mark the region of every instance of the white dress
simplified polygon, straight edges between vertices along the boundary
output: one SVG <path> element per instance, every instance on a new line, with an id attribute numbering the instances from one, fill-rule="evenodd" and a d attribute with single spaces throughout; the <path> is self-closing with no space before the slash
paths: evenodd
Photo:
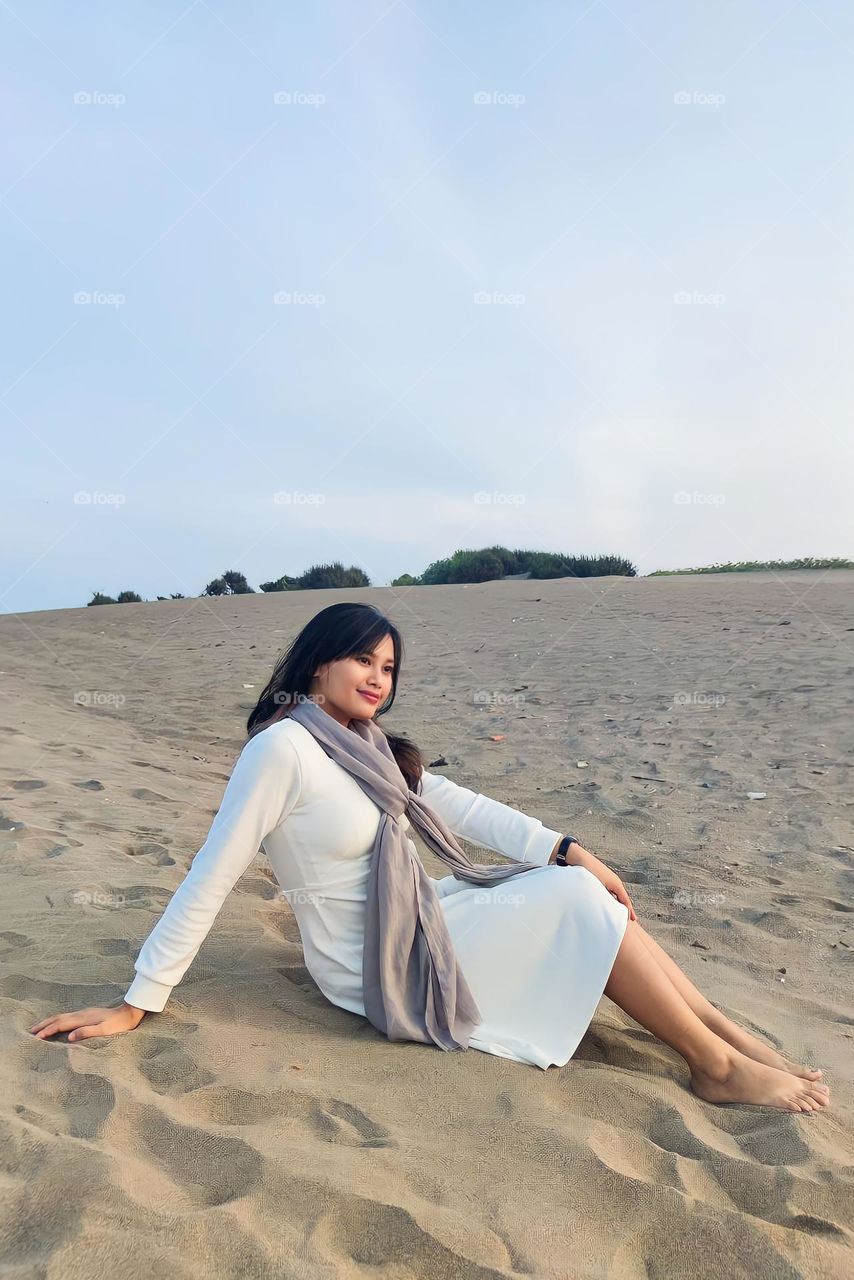
<path id="1" fill-rule="evenodd" d="M 198 952 L 230 890 L 263 848 L 298 924 L 308 971 L 323 994 L 334 1004 L 363 1016 L 362 959 L 366 889 L 371 855 L 382 812 L 346 770 L 330 759 L 304 725 L 285 717 L 246 742 L 238 758 L 204 844 L 139 952 L 126 1002 L 148 1011 L 161 1011 Z M 626 929 L 628 912 L 586 868 L 548 864 L 560 834 L 520 811 L 425 771 L 420 794 L 457 836 L 513 859 L 541 865 L 489 887 L 447 877 L 434 880 L 457 959 L 483 1017 L 469 1041 L 470 1048 L 545 1068 L 568 1062 L 587 1028 L 601 998 Z"/>

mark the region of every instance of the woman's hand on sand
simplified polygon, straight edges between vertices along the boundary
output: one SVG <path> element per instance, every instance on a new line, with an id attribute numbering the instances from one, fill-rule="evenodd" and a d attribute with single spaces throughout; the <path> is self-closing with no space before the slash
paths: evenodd
<path id="1" fill-rule="evenodd" d="M 630 919 L 636 921 L 637 917 L 630 897 L 622 880 L 609 868 L 588 850 L 574 842 L 570 845 L 567 855 L 567 862 L 572 865 L 581 865 L 591 872 L 617 900 L 627 907 Z"/>
<path id="2" fill-rule="evenodd" d="M 31 1027 L 31 1032 L 39 1038 L 44 1039 L 60 1032 L 69 1032 L 69 1042 L 76 1043 L 84 1039 L 117 1035 L 135 1028 L 142 1021 L 146 1011 L 124 1003 L 113 1008 L 91 1007 L 72 1012 L 55 1014 L 41 1020 Z"/>

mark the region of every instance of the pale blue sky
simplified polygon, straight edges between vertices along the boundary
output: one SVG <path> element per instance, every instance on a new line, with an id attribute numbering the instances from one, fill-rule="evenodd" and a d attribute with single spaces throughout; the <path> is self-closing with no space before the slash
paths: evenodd
<path id="1" fill-rule="evenodd" d="M 4 131 L 2 162 L 4 525 L 0 604 L 5 612 L 84 605 L 94 591 L 194 595 L 225 568 L 242 569 L 252 585 L 332 559 L 361 565 L 378 586 L 461 546 L 504 545 L 629 556 L 641 571 L 735 559 L 851 554 L 854 8 L 841 2 L 553 3 L 370 1 L 303 4 L 64 4 L 2 0 Z"/>

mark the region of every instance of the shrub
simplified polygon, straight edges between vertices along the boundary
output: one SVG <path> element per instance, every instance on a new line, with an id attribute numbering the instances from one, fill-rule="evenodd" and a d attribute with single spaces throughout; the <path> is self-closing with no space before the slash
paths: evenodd
<path id="1" fill-rule="evenodd" d="M 286 575 L 282 575 L 280 578 L 259 584 L 261 592 L 273 592 L 297 589 L 299 584 L 297 578 Z"/>
<path id="2" fill-rule="evenodd" d="M 254 589 L 249 586 L 244 575 L 238 571 L 228 570 L 220 577 L 209 582 L 202 595 L 219 596 L 230 594 L 241 594 L 254 593 Z"/>
<path id="3" fill-rule="evenodd" d="M 613 556 L 569 556 L 559 553 L 518 549 L 513 551 L 497 546 L 476 550 L 458 550 L 450 557 L 430 563 L 420 580 L 427 585 L 447 583 L 471 583 L 501 578 L 507 574 L 530 573 L 531 577 L 541 579 L 571 576 L 580 577 L 614 575 L 636 576 L 637 570 L 627 559 Z"/>
<path id="4" fill-rule="evenodd" d="M 371 586 L 370 580 L 363 570 L 356 566 L 345 568 L 341 562 L 312 566 L 297 579 L 299 589 L 339 588 Z"/>
<path id="5" fill-rule="evenodd" d="M 503 576 L 503 563 L 501 558 L 491 550 L 461 550 L 454 551 L 451 557 L 433 562 L 422 574 L 422 583 L 429 585 L 452 583 L 473 583 L 496 579 Z"/>

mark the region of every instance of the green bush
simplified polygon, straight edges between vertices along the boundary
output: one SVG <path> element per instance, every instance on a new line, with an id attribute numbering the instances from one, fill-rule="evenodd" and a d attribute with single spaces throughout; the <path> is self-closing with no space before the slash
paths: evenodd
<path id="1" fill-rule="evenodd" d="M 580 577 L 613 575 L 636 576 L 637 570 L 627 559 L 613 556 L 569 556 L 559 553 L 518 549 L 511 551 L 504 547 L 496 546 L 477 550 L 458 550 L 450 557 L 432 562 L 422 574 L 421 582 L 427 585 L 450 583 L 471 583 L 497 579 L 509 574 L 530 573 L 532 578 L 543 579 L 570 576 Z"/>
<path id="2" fill-rule="evenodd" d="M 228 570 L 220 577 L 208 582 L 202 595 L 213 596 L 254 593 L 254 589 L 249 586 L 244 575 L 238 571 Z"/>
<path id="3" fill-rule="evenodd" d="M 483 550 L 457 550 L 451 557 L 436 561 L 429 565 L 422 575 L 422 582 L 427 585 L 454 583 L 473 583 L 496 579 L 504 575 L 502 558 L 488 549 Z"/>
<path id="4" fill-rule="evenodd" d="M 279 578 L 259 585 L 262 592 L 272 592 L 298 589 L 299 583 L 298 579 L 287 575 L 283 575 Z"/>
<path id="5" fill-rule="evenodd" d="M 306 570 L 297 580 L 299 589 L 363 587 L 371 585 L 370 580 L 363 570 L 354 565 L 346 569 L 340 561 L 334 563 L 313 566 Z"/>
<path id="6" fill-rule="evenodd" d="M 502 567 L 502 576 L 507 575 L 512 575 L 527 571 L 519 564 L 518 553 L 503 546 L 491 546 L 484 549 L 487 552 L 494 554 L 501 561 Z"/>

